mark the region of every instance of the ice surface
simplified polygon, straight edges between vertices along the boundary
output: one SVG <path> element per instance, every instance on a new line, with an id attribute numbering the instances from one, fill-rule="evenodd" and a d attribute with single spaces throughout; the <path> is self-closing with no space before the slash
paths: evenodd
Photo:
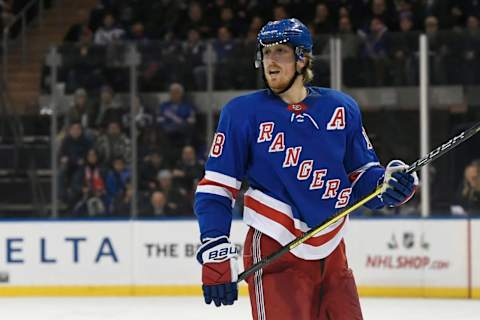
<path id="1" fill-rule="evenodd" d="M 221 320 L 251 319 L 249 303 L 247 297 L 242 297 L 234 306 L 218 308 L 205 305 L 200 297 L 175 297 L 103 298 L 72 298 L 0 298 L 0 319 L 5 320 L 126 320 L 206 320 Z M 423 320 L 427 319 L 444 320 L 480 320 L 480 300 L 403 299 L 396 299 L 362 298 L 362 303 L 365 320 Z"/>

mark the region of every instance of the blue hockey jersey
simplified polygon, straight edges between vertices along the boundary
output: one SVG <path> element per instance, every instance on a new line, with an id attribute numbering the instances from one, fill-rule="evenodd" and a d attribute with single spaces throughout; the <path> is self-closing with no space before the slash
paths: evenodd
<path id="1" fill-rule="evenodd" d="M 374 191 L 384 173 L 362 124 L 359 107 L 351 97 L 336 90 L 308 86 L 308 96 L 300 103 L 289 105 L 268 90 L 262 90 L 233 99 L 223 109 L 205 169 L 205 175 L 197 187 L 195 199 L 195 212 L 198 217 L 202 239 L 230 234 L 231 212 L 242 181 L 247 179 L 249 187 L 244 200 L 244 222 L 284 245 L 360 198 Z M 330 254 L 340 242 L 343 237 L 348 221 L 348 217 L 332 225 L 293 250 L 293 254 L 304 259 L 321 259 Z M 377 198 L 367 203 L 369 207 L 378 208 L 383 206 L 381 199 Z"/>

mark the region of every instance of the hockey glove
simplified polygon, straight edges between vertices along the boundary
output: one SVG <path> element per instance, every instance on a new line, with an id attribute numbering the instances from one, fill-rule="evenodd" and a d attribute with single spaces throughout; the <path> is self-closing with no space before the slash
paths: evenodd
<path id="1" fill-rule="evenodd" d="M 224 305 L 232 305 L 238 298 L 238 289 L 237 284 L 238 272 L 237 259 L 238 255 L 236 247 L 230 243 L 228 237 L 223 236 L 217 238 L 207 239 L 197 251 L 197 259 L 202 265 L 202 287 L 205 301 L 208 305 L 213 301 L 217 307 Z"/>
<path id="2" fill-rule="evenodd" d="M 399 206 L 405 203 L 413 197 L 416 187 L 418 184 L 418 177 L 416 173 L 410 174 L 405 173 L 405 170 L 409 167 L 405 163 L 399 160 L 392 160 L 387 166 L 385 171 L 383 189 L 381 196 L 383 202 L 386 206 L 391 207 Z"/>

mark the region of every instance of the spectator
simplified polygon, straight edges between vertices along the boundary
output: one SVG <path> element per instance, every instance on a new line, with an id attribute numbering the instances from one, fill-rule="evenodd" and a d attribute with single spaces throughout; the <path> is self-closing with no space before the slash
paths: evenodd
<path id="1" fill-rule="evenodd" d="M 233 3 L 230 3 L 234 6 L 233 9 L 236 15 L 236 17 L 241 25 L 246 26 L 248 25 L 249 18 L 255 13 L 258 12 L 258 8 L 257 4 L 253 1 L 247 0 L 238 0 Z"/>
<path id="2" fill-rule="evenodd" d="M 90 21 L 89 25 L 92 30 L 95 31 L 100 28 L 103 22 L 103 19 L 107 12 L 112 9 L 110 5 L 104 3 L 104 0 L 97 0 L 97 3 L 90 13 Z"/>
<path id="3" fill-rule="evenodd" d="M 193 128 L 196 122 L 196 115 L 194 107 L 184 99 L 184 89 L 182 85 L 178 83 L 171 84 L 169 89 L 170 99 L 159 106 L 157 113 L 157 117 L 156 121 L 164 135 L 166 136 L 166 141 L 174 146 L 183 145 L 190 142 L 192 140 Z"/>
<path id="4" fill-rule="evenodd" d="M 103 69 L 105 65 L 105 48 L 90 45 L 91 39 L 87 37 L 81 39 L 78 45 L 68 47 L 64 54 L 65 62 L 64 70 L 66 70 L 66 85 L 67 91 L 71 92 L 77 88 L 84 88 L 89 91 L 98 90 L 103 80 Z"/>
<path id="5" fill-rule="evenodd" d="M 164 147 L 166 143 L 162 140 L 162 136 L 155 126 L 147 127 L 139 133 L 137 139 L 137 143 L 138 147 L 137 152 L 138 159 L 142 161 L 146 161 L 150 156 L 152 152 L 158 152 L 159 148 Z"/>
<path id="6" fill-rule="evenodd" d="M 129 35 L 128 36 L 128 40 L 129 40 L 136 44 L 145 46 L 149 44 L 150 43 L 150 39 L 146 36 L 145 32 L 145 28 L 143 23 L 139 21 L 137 21 L 131 26 Z"/>
<path id="7" fill-rule="evenodd" d="M 134 117 L 138 130 L 142 130 L 153 125 L 153 116 L 148 108 L 144 107 L 141 102 L 140 97 L 136 96 L 134 100 Z M 123 127 L 127 129 L 130 127 L 131 119 L 131 115 L 130 110 L 126 110 L 122 117 L 122 121 Z"/>
<path id="8" fill-rule="evenodd" d="M 130 163 L 131 155 L 131 146 L 130 139 L 126 135 L 122 133 L 120 123 L 113 121 L 107 124 L 107 131 L 98 137 L 95 143 L 95 148 L 102 163 L 110 163 L 113 159 L 122 157 L 126 162 L 126 163 Z"/>
<path id="9" fill-rule="evenodd" d="M 430 77 L 432 84 L 446 84 L 447 82 L 446 69 L 444 63 L 445 56 L 447 53 L 447 47 L 443 38 L 439 31 L 439 25 L 438 18 L 434 16 L 428 16 L 425 20 L 424 24 L 425 26 L 425 32 L 428 40 L 429 46 L 429 61 L 431 65 L 429 69 L 431 74 Z"/>
<path id="10" fill-rule="evenodd" d="M 96 108 L 98 111 L 98 115 L 95 123 L 97 127 L 105 127 L 107 123 L 113 122 L 117 122 L 121 123 L 123 115 L 127 112 L 124 107 L 115 99 L 113 89 L 109 86 L 106 85 L 101 88 L 100 96 L 100 100 Z"/>
<path id="11" fill-rule="evenodd" d="M 72 191 L 76 200 L 76 202 L 73 211 L 75 215 L 85 215 L 92 216 L 105 215 L 107 212 L 107 208 L 105 204 L 105 195 L 106 193 L 103 169 L 99 162 L 97 153 L 94 149 L 90 149 L 87 153 L 84 165 L 77 170 L 72 183 Z"/>
<path id="12" fill-rule="evenodd" d="M 350 18 L 347 16 L 339 18 L 338 33 L 339 38 L 342 40 L 342 59 L 353 59 L 359 56 L 360 43 L 360 39 L 353 31 L 353 27 Z M 347 71 L 350 68 L 346 67 Z"/>
<path id="13" fill-rule="evenodd" d="M 131 177 L 131 171 L 126 167 L 124 157 L 118 157 L 113 159 L 112 164 L 112 169 L 108 173 L 106 179 L 106 195 L 105 202 L 109 211 L 113 209 L 113 204 L 114 200 L 122 194 L 126 190 L 126 186 L 129 182 Z"/>
<path id="14" fill-rule="evenodd" d="M 211 32 L 211 26 L 208 25 L 207 21 L 204 16 L 203 10 L 199 2 L 191 2 L 188 11 L 188 16 L 186 20 L 180 21 L 180 24 L 177 29 L 182 38 L 186 38 L 187 36 L 188 30 L 194 29 L 198 31 L 202 37 L 209 37 Z"/>
<path id="15" fill-rule="evenodd" d="M 259 34 L 258 33 L 264 24 L 264 20 L 261 16 L 255 15 L 257 16 L 253 16 L 250 22 L 249 29 L 250 32 L 255 34 Z"/>
<path id="16" fill-rule="evenodd" d="M 233 59 L 236 62 L 231 66 L 234 68 L 232 72 L 233 76 L 234 86 L 237 90 L 246 89 L 250 89 L 264 86 L 263 82 L 256 71 L 256 69 L 252 67 L 251 53 L 256 51 L 256 41 L 258 32 L 249 29 L 245 38 L 242 39 L 235 48 Z"/>
<path id="17" fill-rule="evenodd" d="M 163 158 L 160 152 L 158 150 L 151 153 L 141 163 L 140 170 L 140 190 L 147 190 L 151 191 L 156 189 L 160 186 L 158 186 L 157 176 L 161 170 L 165 169 Z"/>
<path id="18" fill-rule="evenodd" d="M 281 20 L 289 18 L 289 16 L 285 7 L 286 6 L 281 5 L 277 5 L 273 7 L 272 15 L 273 13 L 273 20 Z"/>
<path id="19" fill-rule="evenodd" d="M 68 127 L 66 136 L 63 139 L 59 151 L 60 166 L 59 169 L 59 193 L 60 199 L 66 203 L 72 202 L 70 198 L 72 194 L 70 188 L 72 178 L 75 173 L 84 163 L 85 156 L 92 145 L 92 141 L 83 134 L 83 128 L 79 122 L 72 122 Z"/>
<path id="20" fill-rule="evenodd" d="M 364 41 L 363 55 L 367 60 L 363 67 L 367 67 L 364 71 L 366 75 L 368 75 L 367 85 L 372 86 L 381 86 L 386 85 L 387 75 L 387 51 L 386 40 L 387 28 L 381 19 L 377 18 L 373 18 L 371 21 L 368 33 L 360 33 Z"/>
<path id="21" fill-rule="evenodd" d="M 173 185 L 173 176 L 170 170 L 165 169 L 160 171 L 157 178 L 159 186 L 159 190 L 163 192 L 167 199 L 167 206 L 169 210 L 176 215 L 189 215 L 193 214 L 192 201 L 188 197 L 186 190 L 176 185 Z"/>
<path id="22" fill-rule="evenodd" d="M 388 47 L 391 64 L 392 84 L 396 86 L 413 85 L 415 84 L 415 76 L 416 72 L 415 67 L 415 60 L 414 53 L 418 47 L 418 32 L 413 31 L 414 23 L 412 13 L 408 11 L 405 11 L 399 14 L 399 26 L 400 32 L 389 34 L 389 43 Z"/>
<path id="23" fill-rule="evenodd" d="M 376 18 L 382 21 L 386 27 L 390 30 L 394 30 L 398 24 L 396 20 L 396 16 L 393 7 L 387 4 L 386 0 L 372 0 L 371 3 L 371 17 L 370 21 Z"/>
<path id="24" fill-rule="evenodd" d="M 73 104 L 67 112 L 66 119 L 66 127 L 70 124 L 78 122 L 82 127 L 86 129 L 94 127 L 95 117 L 95 111 L 93 108 L 93 106 L 88 103 L 88 98 L 86 90 L 82 88 L 78 88 L 75 92 L 73 98 Z"/>
<path id="25" fill-rule="evenodd" d="M 132 200 L 133 192 L 131 183 L 127 183 L 122 191 L 117 196 L 114 200 L 113 204 L 112 215 L 117 216 L 130 216 Z"/>
<path id="26" fill-rule="evenodd" d="M 333 33 L 334 29 L 328 6 L 324 3 L 320 3 L 316 5 L 315 14 L 315 18 L 314 16 L 313 22 L 316 32 L 320 34 L 324 34 Z"/>
<path id="27" fill-rule="evenodd" d="M 217 70 L 222 70 L 222 72 L 215 72 L 215 89 L 234 89 L 234 78 L 235 62 L 232 58 L 235 48 L 235 42 L 232 38 L 232 34 L 229 28 L 222 26 L 217 31 L 217 39 L 214 40 L 213 46 L 216 56 L 216 66 Z"/>
<path id="28" fill-rule="evenodd" d="M 446 20 L 446 25 L 449 29 L 453 29 L 457 28 L 462 29 L 462 27 L 465 23 L 465 14 L 464 9 L 467 9 L 459 3 L 457 2 L 458 3 L 453 2 L 450 6 L 450 13 Z"/>
<path id="29" fill-rule="evenodd" d="M 344 67 L 343 70 L 343 77 L 345 85 L 350 86 L 359 86 L 363 83 L 361 78 L 362 74 L 358 58 L 361 46 L 361 40 L 359 36 L 353 32 L 353 28 L 351 20 L 347 15 L 339 19 L 338 32 L 338 36 L 342 43 L 342 59 Z"/>
<path id="30" fill-rule="evenodd" d="M 346 17 L 350 18 L 350 13 L 349 9 L 345 6 L 340 6 L 338 10 L 338 20 L 339 20 Z"/>
<path id="31" fill-rule="evenodd" d="M 449 27 L 448 23 L 449 9 L 450 5 L 450 1 L 442 0 L 432 0 L 430 1 L 423 1 L 423 13 L 421 17 L 423 25 L 425 19 L 430 16 L 434 16 L 438 18 L 438 20 L 442 21 L 442 27 L 446 28 Z"/>
<path id="32" fill-rule="evenodd" d="M 452 206 L 452 213 L 457 214 L 464 214 L 480 216 L 480 160 L 475 160 L 465 168 L 464 173 L 464 178 L 462 183 L 457 193 L 457 200 L 456 198 L 457 206 Z"/>
<path id="33" fill-rule="evenodd" d="M 224 6 L 226 7 L 222 7 L 220 11 L 219 24 L 216 28 L 223 26 L 227 27 L 228 29 L 232 31 L 233 35 L 237 37 L 244 34 L 245 32 L 245 26 L 240 24 L 238 20 L 235 16 L 232 7 Z"/>
<path id="34" fill-rule="evenodd" d="M 87 11 L 83 9 L 77 10 L 77 23 L 73 24 L 69 29 L 66 34 L 63 41 L 73 43 L 77 43 L 86 37 L 92 38 L 93 33 L 89 26 L 89 16 Z"/>
<path id="35" fill-rule="evenodd" d="M 182 149 L 181 159 L 177 163 L 173 171 L 173 176 L 177 185 L 184 189 L 188 192 L 191 193 L 201 177 L 203 176 L 204 170 L 204 163 L 197 160 L 195 150 L 193 146 L 187 145 Z"/>
<path id="36" fill-rule="evenodd" d="M 163 0 L 161 1 L 140 1 L 141 4 L 137 6 L 137 17 L 145 22 L 147 33 L 156 39 L 160 39 L 164 37 L 172 34 L 179 21 L 183 21 L 184 23 L 189 20 L 181 12 L 186 8 L 184 1 L 170 0 Z M 179 34 L 181 30 L 177 30 Z"/>
<path id="37" fill-rule="evenodd" d="M 125 31 L 121 28 L 116 25 L 115 19 L 112 13 L 106 13 L 103 19 L 103 25 L 95 32 L 94 37 L 94 43 L 97 45 L 104 45 L 104 46 L 112 44 L 122 39 L 125 35 Z"/>
<path id="38" fill-rule="evenodd" d="M 183 51 L 185 58 L 186 70 L 191 70 L 193 76 L 187 76 L 186 79 L 188 87 L 193 87 L 197 89 L 205 89 L 206 79 L 206 67 L 204 61 L 205 43 L 200 40 L 200 33 L 195 29 L 190 29 L 188 32 L 187 41 L 183 45 Z"/>
<path id="39" fill-rule="evenodd" d="M 207 20 L 210 21 L 215 21 L 219 19 L 220 15 L 221 9 L 227 5 L 227 1 L 225 0 L 216 0 L 212 1 L 208 1 L 205 12 L 209 13 L 208 14 Z"/>
<path id="40" fill-rule="evenodd" d="M 470 85 L 477 84 L 480 82 L 480 77 L 478 73 L 479 66 L 480 62 L 479 60 L 480 54 L 480 37 L 479 18 L 476 16 L 468 16 L 465 33 L 465 49 L 463 53 L 464 62 L 463 65 L 463 72 L 462 72 L 464 81 L 462 82 L 466 85 Z"/>
<path id="41" fill-rule="evenodd" d="M 152 192 L 147 206 L 141 210 L 140 216 L 149 217 L 170 216 L 176 213 L 174 211 L 168 204 L 168 200 L 164 192 L 158 190 L 153 192 Z"/>
<path id="42" fill-rule="evenodd" d="M 400 32 L 411 32 L 414 30 L 414 26 L 413 15 L 412 13 L 408 11 L 405 11 L 399 14 L 399 28 Z"/>
<path id="43" fill-rule="evenodd" d="M 185 70 L 185 59 L 182 53 L 182 43 L 172 36 L 159 43 L 156 43 L 157 56 L 153 57 L 151 61 L 155 63 L 151 65 L 152 69 L 147 72 L 147 77 L 150 81 L 149 85 L 156 91 L 165 90 L 167 89 L 169 83 L 178 82 L 183 82 L 184 75 L 186 74 L 187 70 Z"/>

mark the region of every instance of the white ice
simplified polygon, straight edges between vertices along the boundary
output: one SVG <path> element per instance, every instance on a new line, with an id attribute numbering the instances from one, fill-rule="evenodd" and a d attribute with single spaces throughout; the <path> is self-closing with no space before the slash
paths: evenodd
<path id="1" fill-rule="evenodd" d="M 251 319 L 249 301 L 243 296 L 234 306 L 220 308 L 204 305 L 200 297 L 176 298 L 159 297 L 151 298 L 126 298 L 121 297 L 117 298 L 0 298 L 0 319 L 5 320 L 135 320 L 224 320 Z M 424 320 L 428 319 L 443 320 L 480 320 L 480 300 L 405 299 L 394 299 L 362 298 L 361 302 L 365 320 Z"/>

